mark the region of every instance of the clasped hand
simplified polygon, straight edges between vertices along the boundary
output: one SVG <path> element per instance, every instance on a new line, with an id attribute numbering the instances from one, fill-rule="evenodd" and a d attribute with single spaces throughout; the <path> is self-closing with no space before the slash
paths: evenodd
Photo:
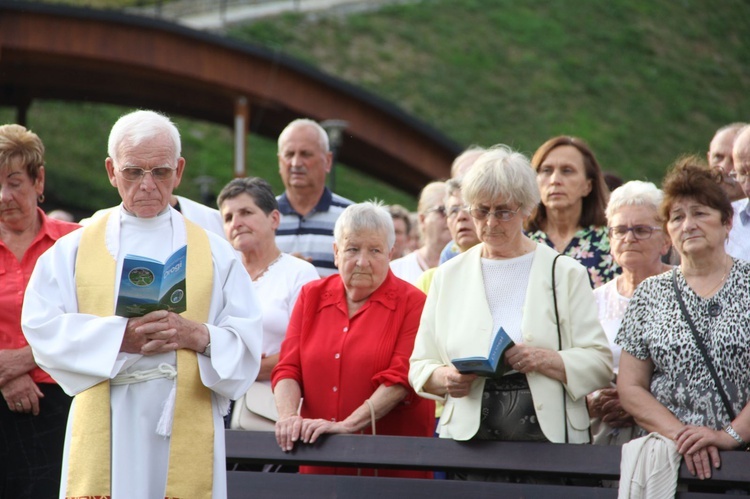
<path id="1" fill-rule="evenodd" d="M 719 450 L 729 450 L 736 447 L 736 443 L 732 437 L 722 430 L 714 430 L 704 426 L 685 425 L 676 435 L 674 439 L 678 447 L 678 451 L 683 457 L 690 473 L 701 479 L 707 479 L 711 477 L 711 466 L 718 469 L 721 464 Z"/>
<path id="2" fill-rule="evenodd" d="M 121 351 L 129 353 L 139 353 L 143 355 L 154 355 L 173 351 L 184 348 L 203 352 L 208 342 L 209 334 L 205 325 L 188 320 L 175 313 L 164 310 L 157 310 L 141 317 L 129 318 L 122 341 Z"/>
<path id="3" fill-rule="evenodd" d="M 282 451 L 287 452 L 291 451 L 298 439 L 305 443 L 313 444 L 321 435 L 328 433 L 352 433 L 351 429 L 346 428 L 343 422 L 336 422 L 323 419 L 315 419 L 303 418 L 297 415 L 293 415 L 282 419 L 276 422 L 275 429 L 276 440 Z"/>
<path id="4" fill-rule="evenodd" d="M 616 388 L 605 388 L 595 392 L 587 397 L 590 416 L 601 418 L 603 422 L 607 423 L 614 428 L 632 427 L 635 423 L 633 417 L 625 411 L 621 404 Z"/>

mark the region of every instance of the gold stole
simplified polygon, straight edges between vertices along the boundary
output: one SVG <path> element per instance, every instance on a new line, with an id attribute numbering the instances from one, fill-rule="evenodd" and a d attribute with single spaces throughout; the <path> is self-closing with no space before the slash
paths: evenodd
<path id="1" fill-rule="evenodd" d="M 196 351 L 181 349 L 176 352 L 177 368 L 175 405 L 171 435 L 167 483 L 165 497 L 172 499 L 212 498 L 213 482 L 213 457 L 214 433 L 211 391 L 201 382 Z M 75 396 L 69 459 L 66 498 L 99 497 L 111 497 L 111 454 L 110 387 L 109 380 L 105 380 Z M 83 230 L 76 261 L 76 283 L 79 312 L 101 316 L 112 316 L 114 309 L 116 262 L 107 249 L 105 237 L 108 215 L 99 218 Z M 182 315 L 188 319 L 203 323 L 207 322 L 213 281 L 213 266 L 209 240 L 203 229 L 185 219 L 188 246 L 186 279 L 187 309 Z M 153 427 L 143 431 L 155 431 L 156 421 Z M 131 456 L 135 461 L 140 456 Z M 118 438 L 129 438 L 125 434 Z"/>

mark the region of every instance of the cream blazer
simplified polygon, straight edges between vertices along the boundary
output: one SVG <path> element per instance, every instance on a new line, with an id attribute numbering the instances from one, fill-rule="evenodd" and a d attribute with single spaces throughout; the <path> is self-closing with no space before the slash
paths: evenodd
<path id="1" fill-rule="evenodd" d="M 486 355 L 493 332 L 493 321 L 485 294 L 481 265 L 481 248 L 480 244 L 442 265 L 436 270 L 423 312 L 410 363 L 409 379 L 416 392 L 423 397 L 444 402 L 445 406 L 438 427 L 439 437 L 466 440 L 473 438 L 479 427 L 482 395 L 486 378 L 475 379 L 469 396 L 459 398 L 437 396 L 424 391 L 424 385 L 437 367 L 450 366 L 450 359 L 469 356 Z M 585 268 L 572 258 L 561 256 L 556 265 L 557 300 L 562 332 L 562 349 L 560 353 L 565 367 L 567 381 L 566 385 L 538 373 L 528 373 L 527 377 L 536 412 L 542 431 L 551 442 L 565 443 L 564 420 L 568 422 L 569 443 L 589 443 L 589 417 L 585 400 L 587 394 L 608 384 L 612 377 L 612 356 L 606 336 L 599 322 L 597 308 Z M 551 273 L 553 259 L 558 253 L 544 244 L 537 244 L 530 273 L 529 282 L 522 312 L 523 343 L 530 346 L 559 350 L 552 290 Z M 563 419 L 563 396 L 567 397 L 567 418 Z"/>

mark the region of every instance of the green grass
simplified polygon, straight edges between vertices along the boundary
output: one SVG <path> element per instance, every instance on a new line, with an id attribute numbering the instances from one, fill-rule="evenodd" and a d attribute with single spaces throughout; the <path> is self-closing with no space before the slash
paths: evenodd
<path id="1" fill-rule="evenodd" d="M 687 151 L 703 154 L 715 129 L 728 122 L 750 119 L 750 53 L 746 35 L 750 30 L 750 4 L 739 0 L 662 2 L 625 0 L 537 0 L 531 1 L 427 0 L 388 7 L 378 12 L 344 17 L 315 18 L 296 15 L 253 23 L 229 31 L 230 36 L 280 49 L 392 100 L 465 145 L 507 143 L 530 155 L 545 139 L 558 134 L 578 135 L 590 142 L 605 169 L 615 171 L 627 179 L 646 178 L 659 182 L 669 162 Z"/>
<path id="2" fill-rule="evenodd" d="M 506 143 L 530 155 L 545 139 L 558 134 L 577 135 L 589 141 L 604 168 L 628 179 L 648 179 L 659 183 L 667 166 L 679 155 L 693 152 L 703 155 L 716 128 L 733 121 L 750 120 L 750 3 L 740 0 L 682 0 L 678 2 L 655 2 L 651 0 L 425 0 L 385 7 L 379 11 L 342 16 L 286 15 L 233 28 L 226 35 L 281 50 L 391 101 L 464 145 Z M 108 129 L 123 109 L 102 105 L 35 102 L 29 114 L 29 126 L 38 131 L 47 145 L 51 192 L 64 202 L 89 210 L 118 200 L 102 172 Z M 206 174 L 217 178 L 217 189 L 231 177 L 231 130 L 175 116 L 184 138 L 184 154 L 188 162 L 187 177 L 178 191 L 193 198 L 199 194 L 193 177 Z M 414 198 L 343 166 L 337 176 L 337 192 L 358 201 L 374 197 L 415 207 Z M 249 173 L 262 176 L 280 190 L 273 140 L 249 138 Z M 0 108 L 0 120 L 13 121 L 12 110 Z"/>

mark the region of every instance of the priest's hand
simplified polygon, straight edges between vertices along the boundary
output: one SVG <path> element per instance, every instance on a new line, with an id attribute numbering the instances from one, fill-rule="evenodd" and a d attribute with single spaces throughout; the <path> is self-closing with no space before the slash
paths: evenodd
<path id="1" fill-rule="evenodd" d="M 158 310 L 140 317 L 129 319 L 124 333 L 121 351 L 132 353 L 139 353 L 143 355 L 152 355 L 174 351 L 183 348 L 201 352 L 205 350 L 209 342 L 209 334 L 208 329 L 204 324 L 188 320 L 177 314 L 163 310 Z"/>

